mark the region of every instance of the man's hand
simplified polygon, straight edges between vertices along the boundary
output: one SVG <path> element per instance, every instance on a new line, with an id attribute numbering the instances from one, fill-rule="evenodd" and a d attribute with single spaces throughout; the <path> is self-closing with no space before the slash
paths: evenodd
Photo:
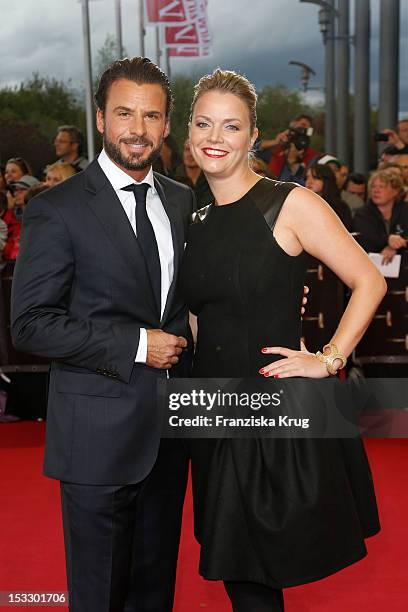
<path id="1" fill-rule="evenodd" d="M 182 352 L 183 348 L 187 347 L 187 340 L 183 337 L 170 334 L 158 329 L 147 330 L 147 355 L 146 364 L 149 366 L 160 369 L 168 369 L 179 362 L 178 354 L 179 356 Z"/>
<path id="2" fill-rule="evenodd" d="M 380 254 L 382 255 L 382 262 L 381 260 L 382 265 L 386 264 L 391 263 L 393 259 L 396 254 L 396 250 L 392 248 L 389 245 L 382 250 Z"/>
<path id="3" fill-rule="evenodd" d="M 272 139 L 262 139 L 260 143 L 259 148 L 261 151 L 278 145 L 282 145 L 288 142 L 288 136 L 289 130 L 286 130 L 276 135 L 278 136 Z"/>
<path id="4" fill-rule="evenodd" d="M 294 166 L 298 166 L 302 161 L 306 150 L 302 149 L 300 150 L 296 148 L 295 144 L 291 142 L 286 150 L 285 155 L 286 153 L 287 161 L 288 165 L 292 167 Z"/>
<path id="5" fill-rule="evenodd" d="M 399 137 L 396 132 L 390 129 L 384 129 L 383 128 L 382 133 L 387 134 L 389 137 L 388 142 L 391 146 L 392 145 L 398 149 L 403 149 L 405 145 L 404 144 L 404 143 Z"/>
<path id="6" fill-rule="evenodd" d="M 390 234 L 388 238 L 388 246 L 392 248 L 393 249 L 397 250 L 401 248 L 405 248 L 407 245 L 407 240 L 396 234 Z"/>

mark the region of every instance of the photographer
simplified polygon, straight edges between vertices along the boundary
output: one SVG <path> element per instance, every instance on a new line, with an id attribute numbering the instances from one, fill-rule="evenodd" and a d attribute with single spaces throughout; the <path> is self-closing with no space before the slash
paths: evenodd
<path id="1" fill-rule="evenodd" d="M 294 118 L 289 124 L 289 128 L 279 134 L 273 139 L 266 139 L 260 141 L 256 155 L 262 159 L 268 164 L 272 174 L 281 180 L 295 180 L 303 185 L 305 178 L 305 168 L 318 153 L 310 146 L 310 138 L 313 132 L 312 121 L 308 115 L 301 114 Z M 300 182 L 298 175 L 302 175 Z M 290 146 L 293 143 L 294 147 Z"/>
<path id="2" fill-rule="evenodd" d="M 388 129 L 384 129 L 380 132 L 375 135 L 376 142 L 386 142 L 394 148 L 394 154 L 408 154 L 408 118 L 404 118 L 397 123 L 396 130 Z"/>

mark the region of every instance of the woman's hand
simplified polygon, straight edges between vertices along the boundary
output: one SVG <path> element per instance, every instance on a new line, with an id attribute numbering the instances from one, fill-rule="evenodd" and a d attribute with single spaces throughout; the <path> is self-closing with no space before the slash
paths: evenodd
<path id="1" fill-rule="evenodd" d="M 304 285 L 303 297 L 302 299 L 301 314 L 302 316 L 305 312 L 305 307 L 307 304 L 308 300 L 307 296 L 309 292 L 310 291 L 308 286 L 306 285 Z"/>
<path id="2" fill-rule="evenodd" d="M 298 351 L 282 347 L 267 347 L 262 349 L 262 353 L 267 354 L 283 355 L 286 359 L 281 359 L 270 364 L 262 368 L 259 373 L 266 377 L 287 378 L 292 377 L 324 378 L 329 376 L 325 363 L 318 360 L 316 356 L 305 349 Z"/>

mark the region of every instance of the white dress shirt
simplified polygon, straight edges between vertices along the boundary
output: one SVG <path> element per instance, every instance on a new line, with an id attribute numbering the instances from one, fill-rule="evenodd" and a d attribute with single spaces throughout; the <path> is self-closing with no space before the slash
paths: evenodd
<path id="1" fill-rule="evenodd" d="M 150 185 L 146 199 L 146 211 L 153 228 L 158 247 L 161 271 L 161 318 L 164 313 L 168 292 L 172 282 L 174 273 L 174 253 L 170 222 L 154 184 L 152 167 L 142 182 Z M 114 163 L 103 149 L 98 158 L 98 162 L 117 195 L 124 209 L 133 230 L 137 236 L 136 219 L 136 200 L 133 192 L 125 191 L 122 188 L 133 183 L 140 184 Z M 147 356 L 147 330 L 141 327 L 138 350 L 134 362 L 145 363 Z"/>

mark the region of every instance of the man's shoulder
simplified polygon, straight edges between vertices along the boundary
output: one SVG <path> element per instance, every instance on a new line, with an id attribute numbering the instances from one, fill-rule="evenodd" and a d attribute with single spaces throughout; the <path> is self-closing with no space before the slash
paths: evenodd
<path id="1" fill-rule="evenodd" d="M 69 199 L 74 195 L 78 197 L 79 193 L 85 189 L 85 181 L 84 172 L 82 171 L 39 194 L 37 197 L 41 197 L 58 205 Z"/>
<path id="2" fill-rule="evenodd" d="M 77 206 L 81 206 L 86 196 L 86 182 L 87 178 L 85 172 L 87 171 L 82 171 L 60 183 L 40 193 L 32 198 L 27 205 L 27 209 L 32 210 L 41 203 L 44 207 L 48 206 L 54 208 L 65 215 L 65 212 L 72 213 L 74 210 L 77 214 Z"/>

